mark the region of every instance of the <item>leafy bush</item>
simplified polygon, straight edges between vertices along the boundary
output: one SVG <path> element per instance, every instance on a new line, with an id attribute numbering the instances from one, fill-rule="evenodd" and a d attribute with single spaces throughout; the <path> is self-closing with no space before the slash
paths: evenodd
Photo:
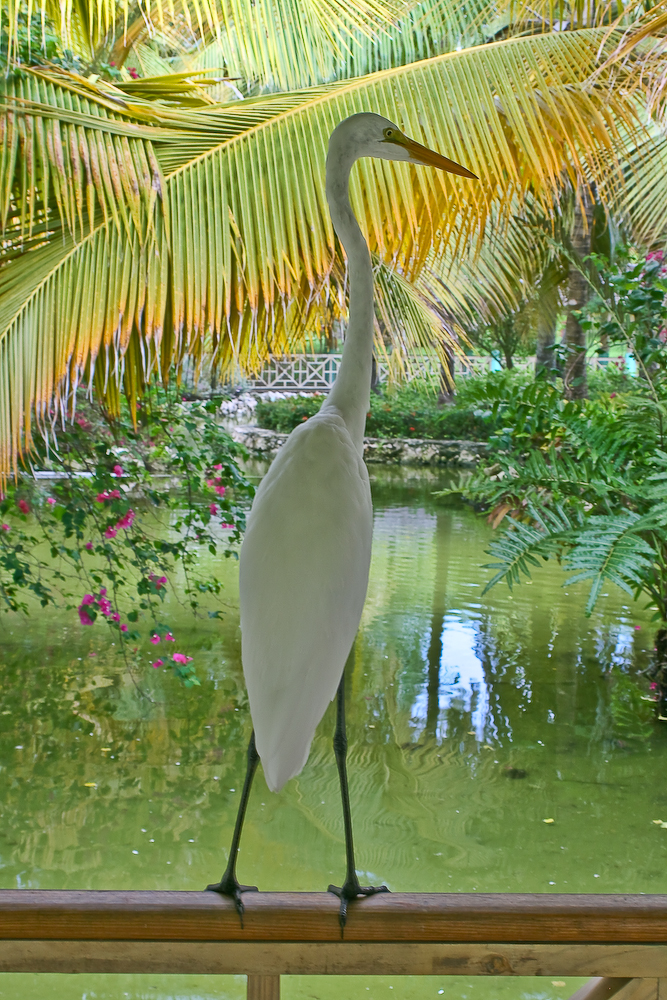
<path id="1" fill-rule="evenodd" d="M 440 406 L 433 390 L 413 381 L 393 392 L 372 393 L 371 407 L 366 423 L 366 435 L 372 437 L 391 438 L 487 440 L 492 429 L 492 422 L 475 405 Z M 267 401 L 259 402 L 256 411 L 258 426 L 287 434 L 319 410 L 325 396 L 318 394 L 307 397 L 301 396 L 271 402 Z"/>
<path id="2" fill-rule="evenodd" d="M 168 588 L 176 588 L 176 571 L 183 575 L 186 601 L 196 614 L 203 595 L 218 595 L 222 586 L 216 578 L 198 572 L 199 553 L 204 549 L 213 555 L 234 556 L 245 522 L 245 511 L 253 490 L 236 463 L 242 451 L 219 426 L 216 403 L 185 402 L 177 390 L 154 385 L 138 404 L 134 422 L 126 406 L 120 419 L 113 419 L 98 405 L 79 399 L 76 416 L 58 431 L 57 444 L 39 438 L 31 458 L 32 467 L 52 474 L 51 478 L 37 478 L 27 469 L 0 501 L 0 600 L 8 612 L 29 614 L 32 603 L 61 606 L 78 614 L 82 627 L 102 621 L 116 633 L 116 645 L 130 670 L 134 662 L 129 645 L 147 639 L 154 646 L 167 641 L 169 667 L 189 686 L 199 683 L 188 656 L 181 651 L 161 608 Z M 148 617 L 150 624 L 140 632 L 140 620 Z M 159 656 L 152 665 L 166 666 Z"/>
<path id="3" fill-rule="evenodd" d="M 646 596 L 658 623 L 655 660 L 651 669 L 658 700 L 667 703 L 667 270 L 658 251 L 641 260 L 622 260 L 601 277 L 602 292 L 588 304 L 586 322 L 591 330 L 625 346 L 637 361 L 637 377 L 630 378 L 612 370 L 596 375 L 594 399 L 565 402 L 558 386 L 542 380 L 486 380 L 486 400 L 496 424 L 490 443 L 498 445 L 493 464 L 476 470 L 462 494 L 488 511 L 491 524 L 505 528 L 488 550 L 494 561 L 487 565 L 495 572 L 487 588 L 504 579 L 511 588 L 544 561 L 555 557 L 570 575 L 565 584 L 586 579 L 591 585 L 585 612 L 591 612 L 605 584 L 611 581 L 635 597 Z"/>
<path id="4" fill-rule="evenodd" d="M 272 401 L 260 399 L 255 410 L 255 418 L 259 427 L 282 433 L 289 433 L 297 426 L 319 411 L 325 396 L 319 393 L 306 396 L 300 396 Z"/>

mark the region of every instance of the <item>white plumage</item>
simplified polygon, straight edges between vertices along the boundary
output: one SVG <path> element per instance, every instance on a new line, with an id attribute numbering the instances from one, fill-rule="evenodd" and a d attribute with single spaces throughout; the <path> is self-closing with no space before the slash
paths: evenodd
<path id="1" fill-rule="evenodd" d="M 240 575 L 242 654 L 257 747 L 269 789 L 277 791 L 304 766 L 316 728 L 335 692 L 357 631 L 366 594 L 371 553 L 372 511 L 368 474 L 340 414 L 324 410 L 296 429 L 290 436 L 260 486 L 254 502 L 242 548 Z"/>
<path id="2" fill-rule="evenodd" d="M 319 414 L 294 430 L 280 451 L 256 493 L 240 555 L 242 655 L 257 748 L 269 787 L 276 792 L 305 765 L 316 727 L 337 690 L 360 621 L 367 588 L 372 538 L 372 510 L 368 474 L 362 459 L 365 418 L 369 406 L 373 340 L 373 284 L 370 254 L 350 206 L 348 195 L 349 173 L 356 159 L 363 155 L 426 164 L 473 178 L 471 172 L 408 139 L 390 120 L 367 112 L 347 118 L 332 133 L 327 161 L 327 197 L 334 226 L 347 254 L 350 280 L 350 316 L 339 375 Z"/>

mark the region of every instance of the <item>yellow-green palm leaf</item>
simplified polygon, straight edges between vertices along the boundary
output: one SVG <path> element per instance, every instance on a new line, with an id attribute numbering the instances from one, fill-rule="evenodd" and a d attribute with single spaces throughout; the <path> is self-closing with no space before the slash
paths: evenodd
<path id="1" fill-rule="evenodd" d="M 57 160 L 42 169 L 60 180 L 56 200 L 63 218 L 47 246 L 10 261 L 0 279 L 0 415 L 5 467 L 16 457 L 34 405 L 45 415 L 61 388 L 95 372 L 96 385 L 114 393 L 125 361 L 125 383 L 135 392 L 161 356 L 164 364 L 209 342 L 222 366 L 235 359 L 253 367 L 271 346 L 290 341 L 290 301 L 319 293 L 336 259 L 336 246 L 324 196 L 324 165 L 328 135 L 337 122 L 356 111 L 374 110 L 399 123 L 409 134 L 475 170 L 481 181 L 472 182 L 424 168 L 366 160 L 355 168 L 350 195 L 373 252 L 408 278 L 418 274 L 428 258 L 457 253 L 480 241 L 491 216 L 501 223 L 528 194 L 549 211 L 564 174 L 595 173 L 622 137 L 636 127 L 636 105 L 619 89 L 609 92 L 602 77 L 593 88 L 583 84 L 595 66 L 604 28 L 522 38 L 452 53 L 329 87 L 186 112 L 134 100 L 109 87 L 89 111 L 56 102 L 60 127 L 103 132 L 108 149 L 123 137 L 141 144 L 159 165 L 160 190 L 148 201 L 144 193 L 116 188 L 118 218 L 89 209 L 83 227 L 74 225 L 79 203 L 87 204 L 89 183 L 70 194 Z M 35 120 L 54 121 L 53 103 L 34 101 L 23 109 Z M 12 163 L 1 168 L 15 186 L 25 170 L 19 147 Z M 47 347 L 46 333 L 59 348 Z"/>

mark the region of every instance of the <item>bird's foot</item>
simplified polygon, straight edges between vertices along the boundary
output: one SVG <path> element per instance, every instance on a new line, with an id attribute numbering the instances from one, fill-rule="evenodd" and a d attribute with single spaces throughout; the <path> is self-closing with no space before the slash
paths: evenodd
<path id="1" fill-rule="evenodd" d="M 259 887 L 240 884 L 233 873 L 226 872 L 219 883 L 210 884 L 206 887 L 206 891 L 212 891 L 232 898 L 241 922 L 241 927 L 243 927 L 243 919 L 245 907 L 242 898 L 242 894 L 246 892 L 257 892 Z"/>
<path id="2" fill-rule="evenodd" d="M 333 885 L 328 885 L 328 891 L 340 898 L 339 921 L 341 928 L 341 936 L 342 938 L 347 916 L 348 903 L 361 896 L 370 896 L 379 893 L 385 893 L 390 891 L 387 886 L 383 885 L 378 887 L 372 886 L 361 886 L 355 874 L 355 878 L 348 878 L 341 888 Z"/>

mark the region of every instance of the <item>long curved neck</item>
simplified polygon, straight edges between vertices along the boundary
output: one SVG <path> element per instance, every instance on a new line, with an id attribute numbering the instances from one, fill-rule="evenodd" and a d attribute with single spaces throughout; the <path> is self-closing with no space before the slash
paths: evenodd
<path id="1" fill-rule="evenodd" d="M 332 141 L 327 159 L 326 174 L 326 195 L 334 228 L 344 248 L 348 260 L 349 290 L 349 319 L 345 339 L 342 362 L 335 382 L 322 408 L 334 408 L 341 414 L 359 454 L 363 455 L 363 441 L 366 417 L 370 403 L 374 319 L 373 300 L 373 278 L 370 254 L 349 202 L 348 188 L 350 171 L 355 159 L 342 145 Z"/>

